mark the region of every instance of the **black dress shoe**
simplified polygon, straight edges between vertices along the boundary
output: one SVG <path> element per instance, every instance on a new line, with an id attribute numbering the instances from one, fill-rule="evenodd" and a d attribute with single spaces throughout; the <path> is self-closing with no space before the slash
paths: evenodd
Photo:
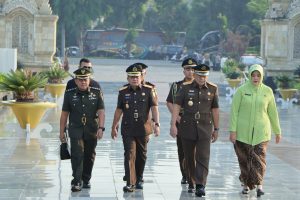
<path id="1" fill-rule="evenodd" d="M 124 186 L 123 189 L 124 192 L 134 192 L 135 188 L 134 185 L 126 185 L 128 186 Z"/>
<path id="2" fill-rule="evenodd" d="M 186 177 L 182 177 L 181 182 L 181 184 L 187 184 L 187 180 Z"/>
<path id="3" fill-rule="evenodd" d="M 257 197 L 259 197 L 263 195 L 264 195 L 264 193 L 262 189 L 257 189 Z"/>
<path id="4" fill-rule="evenodd" d="M 188 189 L 188 193 L 193 193 L 195 190 L 195 188 L 193 184 L 189 184 Z"/>
<path id="5" fill-rule="evenodd" d="M 143 182 L 142 181 L 138 181 L 135 186 L 136 189 L 143 189 Z"/>
<path id="6" fill-rule="evenodd" d="M 77 192 L 81 191 L 82 187 L 81 189 L 81 184 L 79 183 L 74 183 L 74 185 L 72 185 L 71 190 L 73 192 Z"/>
<path id="7" fill-rule="evenodd" d="M 196 185 L 196 188 L 195 195 L 199 197 L 205 196 L 205 187 L 202 185 Z"/>
<path id="8" fill-rule="evenodd" d="M 83 184 L 82 188 L 89 188 L 87 189 L 91 188 L 91 186 L 90 182 L 83 182 Z"/>

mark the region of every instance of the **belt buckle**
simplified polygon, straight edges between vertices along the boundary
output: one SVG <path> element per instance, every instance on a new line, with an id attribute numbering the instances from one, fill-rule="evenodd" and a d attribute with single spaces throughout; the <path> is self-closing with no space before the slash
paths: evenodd
<path id="1" fill-rule="evenodd" d="M 195 115 L 195 119 L 198 119 L 196 120 L 200 119 L 200 113 L 197 112 Z"/>
<path id="2" fill-rule="evenodd" d="M 86 123 L 86 117 L 82 117 L 81 120 L 81 121 L 83 124 L 84 126 Z"/>
<path id="3" fill-rule="evenodd" d="M 138 113 L 134 113 L 134 119 L 137 119 L 138 117 Z"/>

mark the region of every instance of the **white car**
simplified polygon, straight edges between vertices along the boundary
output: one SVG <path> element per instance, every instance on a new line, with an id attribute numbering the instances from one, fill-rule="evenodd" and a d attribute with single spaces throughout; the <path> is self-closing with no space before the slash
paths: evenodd
<path id="1" fill-rule="evenodd" d="M 265 65 L 265 61 L 260 57 L 255 55 L 243 55 L 242 57 L 241 55 L 239 62 L 245 64 L 247 67 L 248 69 L 249 67 L 250 66 L 254 64 L 259 64 L 263 66 Z"/>
<path id="2" fill-rule="evenodd" d="M 66 48 L 66 52 L 68 56 L 72 56 L 76 57 L 80 55 L 80 51 L 79 47 L 73 46 L 69 46 L 71 47 Z"/>

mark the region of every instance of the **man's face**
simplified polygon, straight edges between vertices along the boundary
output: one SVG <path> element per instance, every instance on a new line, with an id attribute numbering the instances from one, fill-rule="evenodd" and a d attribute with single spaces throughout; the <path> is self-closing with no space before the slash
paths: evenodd
<path id="1" fill-rule="evenodd" d="M 136 87 L 134 86 L 139 86 L 141 83 L 141 76 L 128 76 L 127 79 L 130 85 L 131 86 Z"/>
<path id="2" fill-rule="evenodd" d="M 87 90 L 90 82 L 90 79 L 88 78 L 84 79 L 80 79 L 76 78 L 75 81 L 76 84 L 79 89 L 79 90 L 83 91 Z"/>
<path id="3" fill-rule="evenodd" d="M 92 68 L 92 63 L 90 62 L 81 62 L 80 66 L 78 67 L 82 68 L 84 67 L 88 68 Z"/>
<path id="4" fill-rule="evenodd" d="M 208 76 L 206 76 L 195 74 L 194 76 L 195 80 L 200 86 L 204 85 L 208 78 Z"/>
<path id="5" fill-rule="evenodd" d="M 194 69 L 193 69 L 190 67 L 186 68 L 185 67 L 183 72 L 186 79 L 193 79 L 194 73 Z"/>

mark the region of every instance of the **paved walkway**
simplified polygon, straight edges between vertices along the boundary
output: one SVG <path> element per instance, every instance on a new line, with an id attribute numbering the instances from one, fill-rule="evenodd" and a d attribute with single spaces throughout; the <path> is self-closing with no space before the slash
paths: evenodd
<path id="1" fill-rule="evenodd" d="M 207 188 L 207 194 L 205 198 L 198 198 L 187 192 L 186 186 L 179 183 L 181 178 L 177 156 L 176 141 L 169 136 L 169 128 L 170 116 L 164 103 L 170 82 L 181 79 L 182 75 L 180 64 L 172 64 L 168 62 L 156 61 L 144 61 L 151 66 L 147 79 L 157 84 L 160 101 L 161 125 L 161 134 L 158 138 L 152 137 L 149 142 L 148 159 L 146 165 L 144 179 L 145 179 L 144 190 L 138 190 L 133 193 L 123 193 L 122 188 L 125 183 L 121 180 L 124 174 L 123 163 L 123 146 L 120 136 L 117 141 L 110 140 L 110 130 L 118 89 L 127 80 L 124 71 L 129 64 L 136 61 L 112 60 L 92 60 L 95 65 L 95 79 L 99 80 L 104 89 L 106 108 L 106 124 L 107 130 L 103 140 L 99 141 L 97 148 L 97 154 L 91 183 L 93 187 L 89 190 L 85 189 L 80 192 L 74 193 L 70 192 L 71 170 L 70 161 L 60 161 L 58 155 L 59 142 L 58 138 L 59 132 L 59 120 L 62 98 L 58 100 L 59 107 L 48 111 L 40 124 L 31 134 L 30 145 L 26 144 L 24 131 L 20 129 L 18 123 L 9 108 L 0 107 L 0 113 L 1 117 L 0 126 L 0 199 L 6 200 L 13 199 L 44 199 L 48 200 L 67 199 L 101 199 L 105 200 L 116 199 L 161 200 L 210 199 L 214 200 L 229 199 L 256 199 L 254 190 L 248 195 L 242 195 L 238 179 L 239 169 L 232 145 L 228 141 L 228 117 L 230 105 L 223 95 L 220 100 L 221 108 L 220 139 L 212 145 L 210 167 Z M 281 109 L 279 104 L 281 124 L 283 131 L 283 142 L 275 146 L 273 138 L 269 145 L 267 160 L 267 170 L 264 187 L 266 194 L 260 199 L 299 199 L 298 194 L 300 190 L 300 137 L 298 125 L 300 114 L 300 106 L 293 106 L 288 109 Z M 214 83 L 224 84 L 222 74 L 218 72 L 212 72 L 210 76 Z M 76 67 L 78 60 L 71 60 L 73 71 Z"/>

